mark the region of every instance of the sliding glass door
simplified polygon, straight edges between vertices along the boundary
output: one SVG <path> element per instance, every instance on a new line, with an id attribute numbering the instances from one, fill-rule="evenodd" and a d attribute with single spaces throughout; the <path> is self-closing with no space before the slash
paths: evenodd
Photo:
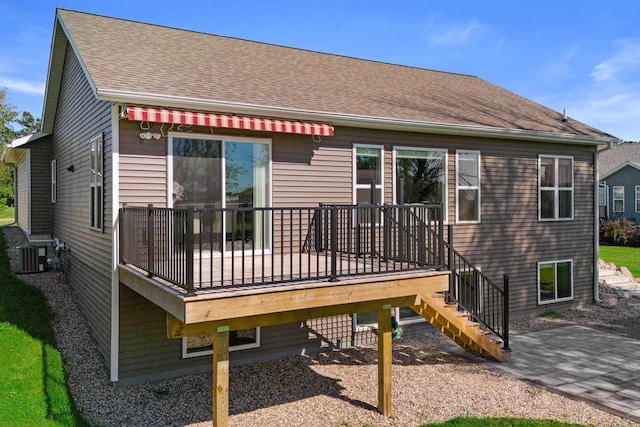
<path id="1" fill-rule="evenodd" d="M 241 251 L 270 249 L 270 217 L 267 212 L 259 209 L 271 206 L 269 196 L 270 192 L 269 173 L 270 147 L 268 141 L 243 138 L 224 139 L 205 136 L 180 134 L 170 136 L 172 193 L 171 200 L 174 208 L 184 208 L 190 206 L 204 211 L 197 215 L 194 222 L 195 244 L 199 250 L 209 252 Z M 211 210 L 211 208 L 227 208 L 224 212 L 220 210 Z"/>

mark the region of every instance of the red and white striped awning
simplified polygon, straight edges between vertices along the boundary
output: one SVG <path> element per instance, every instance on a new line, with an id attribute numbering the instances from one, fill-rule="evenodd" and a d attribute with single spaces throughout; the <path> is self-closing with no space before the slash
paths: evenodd
<path id="1" fill-rule="evenodd" d="M 159 123 L 167 123 L 185 125 L 191 125 L 259 131 L 285 133 L 321 136 L 334 136 L 334 127 L 328 124 L 324 124 L 252 117 L 230 115 L 211 113 L 194 112 L 178 110 L 159 109 L 147 107 L 129 106 L 126 109 L 128 119 L 132 121 L 143 121 Z"/>

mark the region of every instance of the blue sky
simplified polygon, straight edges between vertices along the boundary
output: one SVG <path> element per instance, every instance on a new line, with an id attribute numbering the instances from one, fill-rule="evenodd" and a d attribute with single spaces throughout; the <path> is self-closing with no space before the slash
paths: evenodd
<path id="1" fill-rule="evenodd" d="M 7 88 L 7 97 L 20 111 L 25 110 L 39 118 L 41 113 L 53 24 L 56 7 L 313 50 L 445 71 L 474 75 L 560 111 L 566 108 L 570 116 L 626 140 L 640 140 L 640 0 L 579 1 L 514 0 L 474 1 L 434 0 L 300 1 L 203 1 L 195 0 L 179 2 L 117 0 L 101 1 L 61 0 L 54 2 L 39 0 L 0 0 L 0 87 Z"/>

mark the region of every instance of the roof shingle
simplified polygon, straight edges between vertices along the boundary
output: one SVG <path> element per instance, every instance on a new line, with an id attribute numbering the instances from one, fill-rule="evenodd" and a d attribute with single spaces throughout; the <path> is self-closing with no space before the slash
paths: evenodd
<path id="1" fill-rule="evenodd" d="M 66 32 L 98 91 L 103 90 L 249 105 L 340 115 L 347 115 L 460 126 L 473 126 L 607 138 L 612 136 L 572 119 L 563 122 L 559 113 L 474 76 L 447 73 L 237 39 L 65 10 L 57 10 Z"/>
<path id="2" fill-rule="evenodd" d="M 627 142 L 615 145 L 609 150 L 601 152 L 598 157 L 599 165 L 599 172 L 600 176 L 603 176 L 624 163 L 629 162 L 640 166 L 640 143 L 636 142 Z"/>

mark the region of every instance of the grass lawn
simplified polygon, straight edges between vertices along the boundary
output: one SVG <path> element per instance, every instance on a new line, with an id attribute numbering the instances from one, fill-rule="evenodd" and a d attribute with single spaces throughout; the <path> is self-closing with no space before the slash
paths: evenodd
<path id="1" fill-rule="evenodd" d="M 443 423 L 429 424 L 425 424 L 419 427 L 579 427 L 582 425 L 576 424 L 571 424 L 557 421 L 545 420 L 533 420 L 514 418 L 486 418 L 464 417 L 457 417 Z"/>
<path id="2" fill-rule="evenodd" d="M 14 222 L 15 220 L 15 208 L 13 207 L 3 207 L 0 211 L 0 226 L 10 224 Z"/>
<path id="3" fill-rule="evenodd" d="M 75 409 L 67 385 L 61 356 L 56 347 L 54 335 L 49 323 L 53 316 L 41 291 L 23 283 L 10 273 L 9 262 L 5 249 L 4 234 L 0 231 L 0 310 L 0 388 L 0 426 L 15 426 L 21 425 L 36 426 L 82 426 L 86 425 Z"/>
<path id="4" fill-rule="evenodd" d="M 599 246 L 600 254 L 600 258 L 607 262 L 612 262 L 618 267 L 623 266 L 627 267 L 636 278 L 640 278 L 640 248 L 625 247 L 619 246 Z"/>

